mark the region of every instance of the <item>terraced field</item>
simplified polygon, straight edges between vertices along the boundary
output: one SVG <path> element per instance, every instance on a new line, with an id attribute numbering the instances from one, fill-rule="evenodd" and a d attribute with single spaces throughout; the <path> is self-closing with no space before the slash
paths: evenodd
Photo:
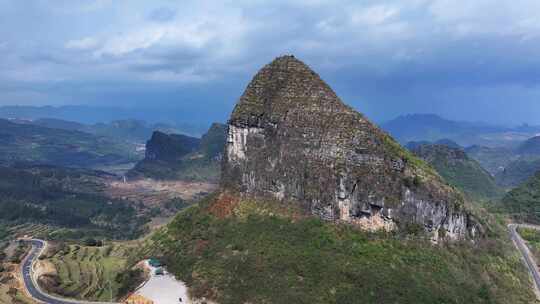
<path id="1" fill-rule="evenodd" d="M 23 224 L 13 226 L 5 227 L 7 234 L 10 238 L 14 238 L 26 236 L 41 237 L 55 230 L 55 229 L 49 226 L 42 224 L 25 223 Z"/>
<path id="2" fill-rule="evenodd" d="M 129 253 L 125 247 L 118 245 L 110 245 L 102 247 L 88 247 L 76 245 L 71 245 L 63 248 L 46 260 L 52 264 L 54 269 L 49 269 L 48 273 L 40 278 L 40 283 L 49 291 L 65 297 L 99 301 L 111 301 L 119 296 L 120 283 L 116 279 L 118 274 L 124 272 L 128 264 Z"/>

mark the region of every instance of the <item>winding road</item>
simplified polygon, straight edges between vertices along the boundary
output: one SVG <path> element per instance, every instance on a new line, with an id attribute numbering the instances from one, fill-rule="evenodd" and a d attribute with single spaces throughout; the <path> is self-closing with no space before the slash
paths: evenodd
<path id="1" fill-rule="evenodd" d="M 27 291 L 36 302 L 47 304 L 116 304 L 118 303 L 102 302 L 88 302 L 62 298 L 50 295 L 41 290 L 37 282 L 34 270 L 34 265 L 38 257 L 39 257 L 46 247 L 46 242 L 38 239 L 31 239 L 29 240 L 24 240 L 31 244 L 32 248 L 22 263 L 21 268 L 22 277 Z"/>
<path id="2" fill-rule="evenodd" d="M 540 273 L 538 269 L 537 264 L 532 254 L 526 245 L 524 240 L 519 234 L 516 229 L 520 227 L 535 229 L 540 230 L 540 226 L 524 224 L 509 224 L 508 227 L 510 234 L 512 240 L 517 249 L 521 252 L 523 260 L 524 260 L 527 267 L 532 276 L 534 283 L 534 288 L 538 299 L 540 299 Z"/>

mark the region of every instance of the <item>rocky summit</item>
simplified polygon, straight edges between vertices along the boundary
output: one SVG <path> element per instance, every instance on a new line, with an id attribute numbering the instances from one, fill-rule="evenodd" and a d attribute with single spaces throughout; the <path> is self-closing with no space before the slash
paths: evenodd
<path id="1" fill-rule="evenodd" d="M 422 227 L 436 239 L 444 237 L 455 239 L 473 237 L 479 233 L 480 227 L 464 206 L 463 196 L 451 187 L 429 166 L 409 153 L 361 114 L 342 102 L 333 90 L 308 66 L 293 56 L 281 56 L 262 68 L 251 81 L 235 107 L 228 123 L 228 137 L 223 161 L 222 184 L 224 189 L 237 192 L 244 196 L 276 199 L 284 203 L 299 204 L 305 212 L 329 221 L 354 223 L 368 230 L 393 230 L 412 226 Z"/>

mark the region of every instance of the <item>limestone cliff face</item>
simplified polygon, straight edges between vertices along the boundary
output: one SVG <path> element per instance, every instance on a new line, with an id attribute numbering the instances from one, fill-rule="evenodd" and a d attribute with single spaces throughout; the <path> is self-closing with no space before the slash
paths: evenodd
<path id="1" fill-rule="evenodd" d="M 343 221 L 357 224 L 368 229 L 394 229 L 413 223 L 421 225 L 436 237 L 443 235 L 453 238 L 461 238 L 477 234 L 479 228 L 473 219 L 464 209 L 462 196 L 446 184 L 430 167 L 407 152 L 386 134 L 359 113 L 343 103 L 326 83 L 306 65 L 292 56 L 284 56 L 276 59 L 257 73 L 238 102 L 228 122 L 228 136 L 223 163 L 222 182 L 223 187 L 236 190 L 245 195 L 256 196 L 270 196 L 283 201 L 300 204 L 308 212 L 330 221 Z"/>

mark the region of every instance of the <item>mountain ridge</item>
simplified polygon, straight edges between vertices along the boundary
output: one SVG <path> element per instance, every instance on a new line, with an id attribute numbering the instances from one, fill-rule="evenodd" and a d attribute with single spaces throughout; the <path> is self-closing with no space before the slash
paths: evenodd
<path id="1" fill-rule="evenodd" d="M 443 144 L 423 144 L 413 148 L 412 152 L 433 166 L 442 177 L 452 185 L 459 189 L 474 199 L 488 199 L 498 197 L 503 193 L 496 183 L 494 178 L 475 160 L 469 157 L 463 149 L 454 146 L 450 146 Z"/>

